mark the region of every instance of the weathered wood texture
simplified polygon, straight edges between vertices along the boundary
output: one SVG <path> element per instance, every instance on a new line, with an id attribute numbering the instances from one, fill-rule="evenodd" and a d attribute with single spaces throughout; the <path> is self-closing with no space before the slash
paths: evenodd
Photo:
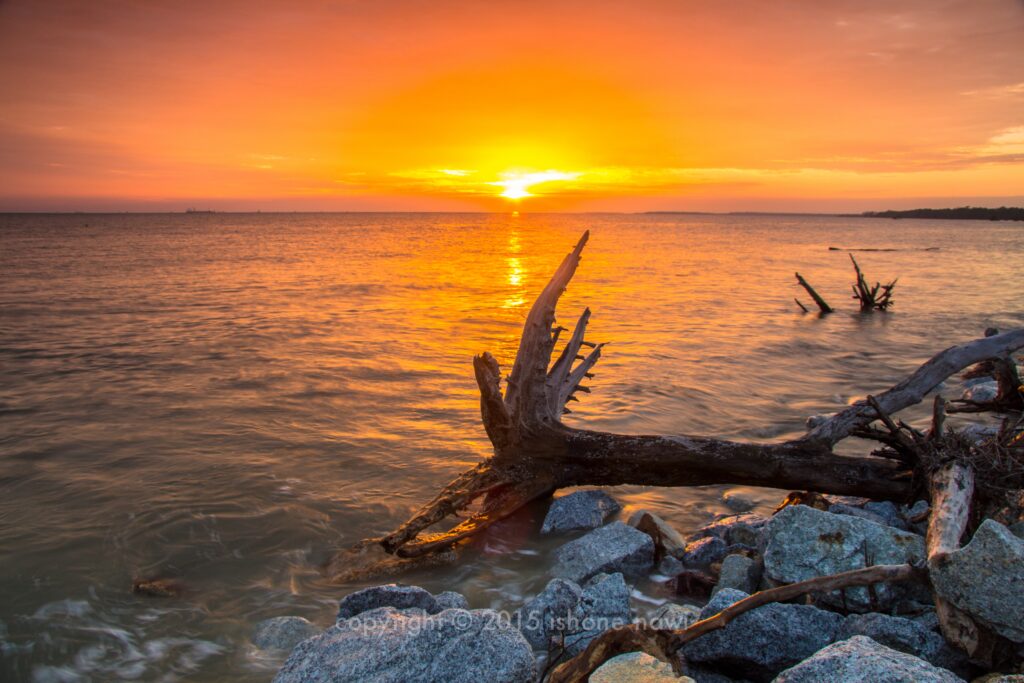
<path id="1" fill-rule="evenodd" d="M 1023 329 L 953 347 L 935 356 L 905 380 L 868 401 L 857 402 L 798 439 L 783 443 L 765 444 L 738 442 L 698 436 L 622 435 L 568 427 L 560 421 L 567 402 L 589 389 L 582 385 L 601 356 L 602 346 L 585 340 L 590 309 L 582 312 L 567 343 L 553 363 L 552 356 L 563 328 L 555 327 L 557 303 L 577 268 L 590 233 L 585 233 L 541 292 L 526 319 L 517 355 L 502 393 L 501 369 L 488 352 L 474 358 L 483 425 L 494 447 L 494 455 L 455 479 L 396 531 L 374 540 L 387 552 L 407 559 L 437 552 L 475 535 L 532 500 L 568 486 L 629 484 L 667 486 L 688 486 L 729 483 L 856 495 L 895 500 L 907 499 L 912 493 L 911 466 L 898 458 L 840 456 L 831 451 L 836 443 L 867 428 L 872 423 L 916 403 L 948 376 L 984 359 L 1003 356 L 1024 346 Z M 427 535 L 428 528 L 471 507 L 480 498 L 483 506 L 450 530 Z"/>

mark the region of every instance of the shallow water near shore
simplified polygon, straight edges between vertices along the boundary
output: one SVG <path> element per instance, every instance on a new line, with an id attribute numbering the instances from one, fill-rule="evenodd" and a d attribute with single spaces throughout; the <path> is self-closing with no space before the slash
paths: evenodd
<path id="1" fill-rule="evenodd" d="M 261 656 L 247 642 L 253 624 L 267 617 L 295 613 L 327 627 L 341 595 L 362 585 L 331 586 L 316 571 L 333 550 L 395 527 L 453 476 L 490 452 L 480 420 L 470 358 L 487 349 L 508 369 L 527 310 L 557 264 L 585 228 L 592 232 L 581 267 L 559 306 L 561 324 L 571 326 L 585 305 L 593 310 L 589 339 L 609 342 L 591 387 L 566 422 L 621 433 L 689 433 L 767 442 L 797 435 L 807 415 L 838 410 L 856 397 L 886 389 L 938 350 L 980 336 L 985 328 L 1024 326 L 1024 227 L 1020 224 L 799 216 L 385 214 L 0 215 L 0 680 L 269 681 L 280 660 Z M 459 590 L 474 606 L 512 609 L 546 583 L 547 555 L 562 540 L 539 537 L 542 504 L 506 522 L 469 549 L 459 565 L 402 577 L 432 590 Z M 627 508 L 652 508 L 686 533 L 729 509 L 722 494 L 769 510 L 785 492 L 725 486 L 678 489 L 626 487 L 611 491 Z M 852 270 L 847 253 L 828 247 L 893 249 L 854 254 L 871 280 L 899 277 L 893 313 L 860 315 L 849 298 Z M 824 318 L 800 313 L 792 297 L 809 302 L 792 277 L 798 269 L 840 312 Z M 133 596 L 132 579 L 174 577 L 184 588 L 179 598 Z M 644 583 L 636 594 L 638 606 L 662 599 Z M 868 447 L 852 441 L 843 447 L 853 453 Z M 952 381 L 943 394 L 960 395 Z"/>

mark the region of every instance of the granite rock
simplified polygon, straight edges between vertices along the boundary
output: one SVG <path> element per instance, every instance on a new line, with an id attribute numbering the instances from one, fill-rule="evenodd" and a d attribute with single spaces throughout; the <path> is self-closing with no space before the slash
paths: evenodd
<path id="1" fill-rule="evenodd" d="M 621 508 L 617 501 L 604 491 L 598 490 L 580 490 L 558 498 L 552 502 L 543 522 L 541 530 L 541 534 L 558 533 L 594 529 L 600 527 L 606 519 L 618 512 Z"/>
<path id="2" fill-rule="evenodd" d="M 320 631 L 317 627 L 306 619 L 298 616 L 280 616 L 261 621 L 256 626 L 251 637 L 252 643 L 261 649 L 270 650 L 290 650 L 300 642 L 316 635 Z"/>
<path id="3" fill-rule="evenodd" d="M 360 613 L 357 618 L 342 620 L 321 634 L 297 644 L 274 679 L 274 683 L 335 683 L 341 681 L 373 681 L 377 683 L 404 683 L 411 681 L 426 683 L 479 683 L 483 681 L 502 683 L 528 683 L 536 678 L 536 664 L 529 644 L 518 630 L 492 610 L 473 610 L 449 609 L 433 616 L 419 610 L 400 611 L 392 607 L 383 607 Z"/>
<path id="4" fill-rule="evenodd" d="M 613 522 L 561 546 L 554 552 L 555 564 L 551 571 L 554 576 L 581 583 L 600 573 L 621 573 L 629 577 L 638 577 L 648 574 L 653 566 L 655 550 L 653 541 L 650 536 L 621 522 Z"/>
<path id="5" fill-rule="evenodd" d="M 950 672 L 936 667 L 918 658 L 884 646 L 865 636 L 856 636 L 823 648 L 807 659 L 788 669 L 775 678 L 774 683 L 820 683 L 824 681 L 841 681 L 845 683 L 904 683 L 911 681 L 918 683 L 962 683 L 962 679 Z"/>

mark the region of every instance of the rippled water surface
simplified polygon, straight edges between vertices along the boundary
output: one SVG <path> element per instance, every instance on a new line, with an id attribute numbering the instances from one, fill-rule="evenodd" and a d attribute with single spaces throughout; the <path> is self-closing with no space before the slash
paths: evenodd
<path id="1" fill-rule="evenodd" d="M 176 680 L 202 681 L 270 680 L 278 661 L 259 657 L 246 643 L 255 621 L 280 614 L 300 614 L 326 627 L 340 595 L 355 586 L 329 586 L 315 569 L 335 548 L 394 527 L 450 478 L 490 452 L 479 418 L 470 357 L 486 349 L 509 366 L 528 305 L 584 228 L 593 232 L 584 260 L 559 309 L 566 325 L 588 304 L 593 310 L 590 339 L 609 342 L 589 394 L 566 421 L 612 431 L 705 434 L 755 440 L 781 439 L 798 433 L 807 414 L 837 410 L 853 398 L 886 388 L 939 349 L 978 336 L 986 328 L 1024 325 L 1024 225 L 818 217 L 654 215 L 195 214 L 0 216 L 0 679 L 41 681 Z M 537 538 L 542 508 L 525 511 L 467 551 L 461 565 L 405 578 L 430 588 L 463 590 L 474 607 L 510 607 L 545 584 L 545 557 L 554 542 Z M 615 492 L 628 507 L 652 507 L 686 531 L 726 510 L 723 487 L 664 489 L 629 487 Z M 900 277 L 893 313 L 861 316 L 848 298 L 852 272 L 847 254 L 829 246 L 895 249 L 857 254 L 869 278 Z M 823 319 L 798 312 L 794 271 L 802 271 L 841 312 Z M 133 577 L 174 576 L 185 588 L 179 598 L 145 598 L 130 593 Z M 777 501 L 781 492 L 747 489 L 739 492 L 763 508 Z"/>

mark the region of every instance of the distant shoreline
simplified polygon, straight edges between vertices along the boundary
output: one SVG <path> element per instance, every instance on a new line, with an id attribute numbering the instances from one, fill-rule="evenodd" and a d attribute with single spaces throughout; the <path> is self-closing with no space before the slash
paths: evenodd
<path id="1" fill-rule="evenodd" d="M 907 218 L 930 219 L 1006 221 L 1024 221 L 1024 208 L 1016 207 L 1002 207 L 996 208 L 974 207 L 965 206 L 956 208 L 940 209 L 918 209 L 898 211 L 894 210 L 875 212 L 864 212 L 861 216 L 873 218 L 887 218 L 898 219 Z"/>

